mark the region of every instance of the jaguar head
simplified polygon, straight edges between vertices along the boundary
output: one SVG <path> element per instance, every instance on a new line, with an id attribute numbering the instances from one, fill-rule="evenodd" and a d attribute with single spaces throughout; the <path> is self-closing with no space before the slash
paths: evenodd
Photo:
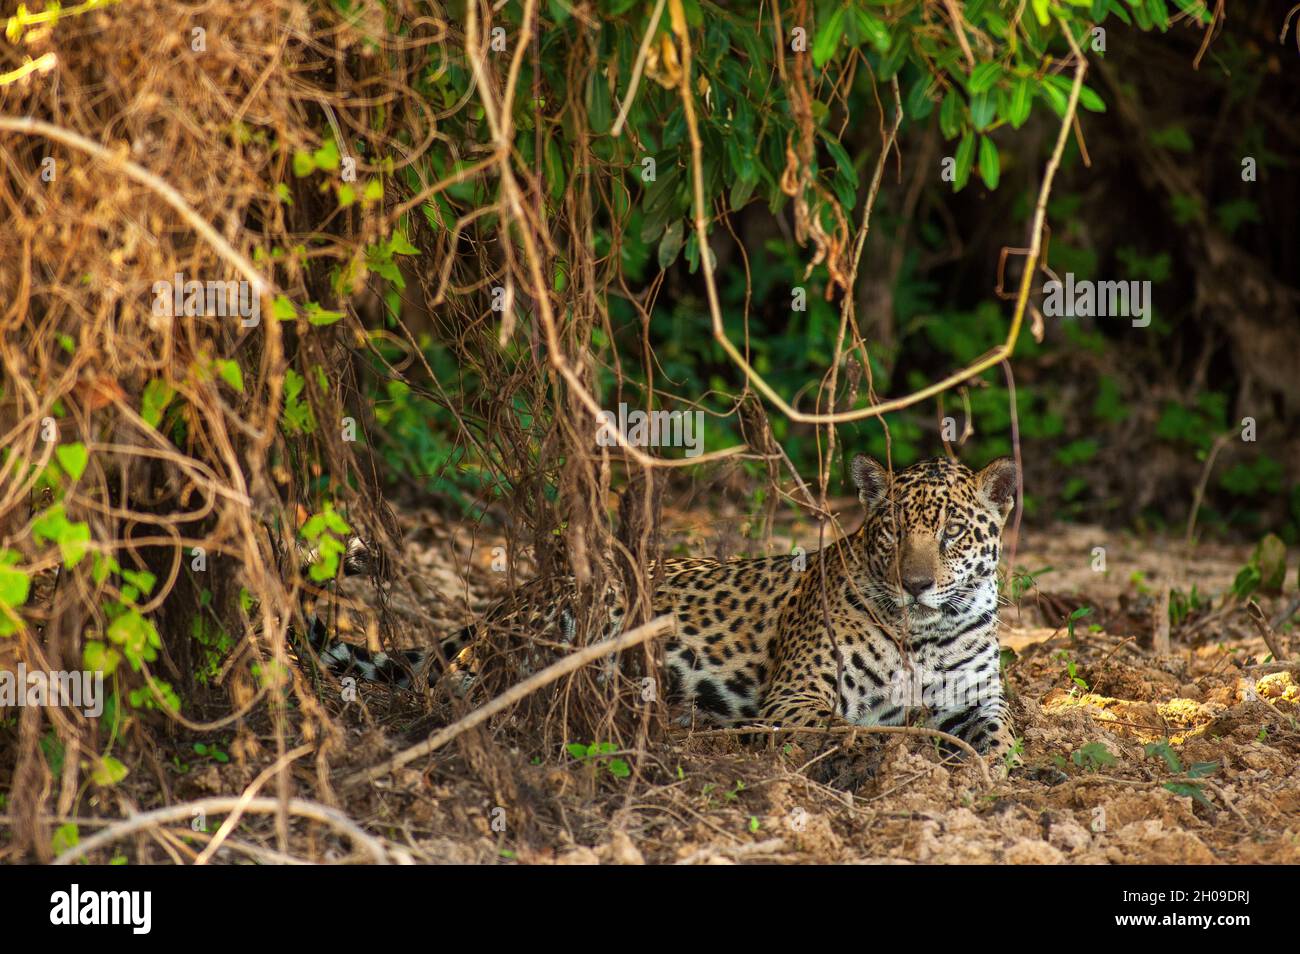
<path id="1" fill-rule="evenodd" d="M 926 459 L 892 475 L 882 464 L 864 455 L 856 455 L 851 464 L 852 477 L 867 514 L 860 535 L 863 544 L 869 595 L 883 608 L 924 618 L 968 606 L 979 588 L 995 586 L 1002 531 L 1015 502 L 1016 470 L 1013 460 L 999 457 L 977 472 L 956 461 L 944 458 Z"/>

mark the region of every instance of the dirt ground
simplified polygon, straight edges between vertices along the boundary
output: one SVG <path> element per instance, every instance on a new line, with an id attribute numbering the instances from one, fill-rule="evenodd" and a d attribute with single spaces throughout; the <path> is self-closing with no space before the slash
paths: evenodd
<path id="1" fill-rule="evenodd" d="M 490 787 L 454 744 L 362 787 L 321 791 L 319 768 L 307 757 L 294 766 L 297 794 L 335 803 L 400 861 L 493 863 L 1300 863 L 1300 673 L 1277 662 L 1240 604 L 1223 598 L 1251 548 L 1203 544 L 1190 553 L 1180 542 L 1129 537 L 1084 526 L 1026 530 L 1016 549 L 1012 588 L 1021 598 L 1002 612 L 1005 673 L 1022 750 L 1018 766 L 995 765 L 988 784 L 971 762 L 942 754 L 927 739 L 895 736 L 807 737 L 753 744 L 703 731 L 675 730 L 635 751 L 608 753 L 631 767 L 631 779 L 609 772 L 608 761 L 542 756 L 517 744 L 508 715 L 494 724 L 510 779 Z M 412 602 L 391 594 L 390 610 L 418 622 L 452 625 L 503 589 L 490 564 L 500 540 L 422 512 L 402 517 L 407 534 L 404 568 L 424 583 Z M 440 719 L 406 693 L 362 685 L 360 706 L 327 703 L 344 735 L 329 759 L 331 784 L 421 737 Z M 242 792 L 269 760 L 243 757 L 236 741 L 228 763 L 188 757 L 171 784 L 173 801 Z M 670 514 L 672 548 L 701 553 L 762 553 L 738 515 Z M 1188 594 L 1194 584 L 1202 602 L 1172 629 L 1169 655 L 1158 654 L 1152 633 L 1165 586 Z M 270 820 L 248 818 L 217 860 L 245 861 L 271 842 Z M 316 859 L 346 858 L 346 841 L 295 820 L 297 852 Z M 816 530 L 803 524 L 780 528 L 771 546 L 784 549 L 792 539 L 815 546 Z M 1284 626 L 1272 638 L 1288 660 L 1300 656 L 1300 640 Z M 1284 595 L 1258 598 L 1267 617 L 1294 599 L 1294 570 Z M 341 626 L 351 639 L 365 639 L 366 619 L 344 614 Z M 497 805 L 502 788 L 513 792 L 511 805 Z M 1069 626 L 1066 618 L 1083 606 L 1091 609 Z M 177 751 L 188 754 L 193 740 L 181 737 Z M 157 792 L 134 794 L 146 808 Z"/>

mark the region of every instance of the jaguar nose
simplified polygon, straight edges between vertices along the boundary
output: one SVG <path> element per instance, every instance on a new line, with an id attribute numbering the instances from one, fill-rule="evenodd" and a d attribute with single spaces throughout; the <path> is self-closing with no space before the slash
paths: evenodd
<path id="1" fill-rule="evenodd" d="M 911 576 L 903 579 L 903 585 L 905 590 L 914 597 L 918 597 L 933 586 L 934 582 L 933 577 L 927 576 Z"/>

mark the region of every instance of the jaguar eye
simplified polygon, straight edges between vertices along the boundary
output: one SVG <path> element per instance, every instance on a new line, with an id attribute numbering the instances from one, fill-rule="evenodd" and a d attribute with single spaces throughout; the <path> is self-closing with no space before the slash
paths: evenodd
<path id="1" fill-rule="evenodd" d="M 959 539 L 966 531 L 966 527 L 961 525 L 948 525 L 943 532 L 943 539 L 945 543 L 950 543 Z"/>

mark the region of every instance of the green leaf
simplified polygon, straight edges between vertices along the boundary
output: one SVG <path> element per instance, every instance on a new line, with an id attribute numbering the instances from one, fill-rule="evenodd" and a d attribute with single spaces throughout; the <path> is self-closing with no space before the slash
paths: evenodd
<path id="1" fill-rule="evenodd" d="M 568 743 L 565 747 L 570 756 L 576 759 L 585 759 L 587 756 L 587 746 L 581 743 Z"/>
<path id="2" fill-rule="evenodd" d="M 1080 92 L 1079 103 L 1086 109 L 1093 112 L 1103 113 L 1106 112 L 1106 106 L 1100 95 L 1084 83 L 1080 88 Z"/>
<path id="3" fill-rule="evenodd" d="M 657 255 L 658 265 L 661 270 L 667 270 L 677 258 L 680 253 L 685 241 L 683 220 L 677 218 L 666 227 L 658 245 Z"/>
<path id="4" fill-rule="evenodd" d="M 946 138 L 950 139 L 955 137 L 960 130 L 962 115 L 962 100 L 960 95 L 954 88 L 950 88 L 945 95 L 940 108 L 940 123 L 941 131 Z"/>
<path id="5" fill-rule="evenodd" d="M 108 675 L 115 671 L 117 665 L 121 658 L 120 654 L 116 650 L 102 642 L 93 640 L 87 642 L 83 650 L 83 665 L 90 672 L 101 672 Z"/>
<path id="6" fill-rule="evenodd" d="M 0 604 L 12 612 L 27 601 L 30 590 L 30 580 L 26 573 L 12 565 L 17 561 L 19 555 L 11 550 L 0 551 Z M 0 613 L 0 636 L 11 636 L 21 628 L 21 620 L 14 620 L 6 613 Z"/>
<path id="7" fill-rule="evenodd" d="M 1035 15 L 1040 26 L 1046 26 L 1050 23 L 1049 0 L 1032 0 L 1032 8 Z"/>
<path id="8" fill-rule="evenodd" d="M 351 528 L 343 518 L 333 509 L 332 505 L 327 505 L 322 515 L 324 518 L 326 527 L 332 532 L 338 535 L 345 535 L 351 533 Z"/>
<path id="9" fill-rule="evenodd" d="M 296 309 L 292 302 L 284 295 L 277 295 L 273 301 L 272 314 L 275 319 L 281 321 L 286 321 L 296 319 Z"/>
<path id="10" fill-rule="evenodd" d="M 0 604 L 12 608 L 23 605 L 29 596 L 30 588 L 30 579 L 26 573 L 6 561 L 5 565 L 0 565 Z M 18 555 L 12 551 L 5 551 L 6 555 L 12 555 L 15 559 Z"/>
<path id="11" fill-rule="evenodd" d="M 225 359 L 217 360 L 218 371 L 223 380 L 233 389 L 239 392 L 244 392 L 244 384 L 242 371 L 236 361 Z"/>
<path id="12" fill-rule="evenodd" d="M 1031 111 L 1033 90 L 1030 80 L 1026 78 L 1020 78 L 1016 83 L 1012 91 L 1010 104 L 1006 118 L 1015 129 L 1019 129 L 1027 119 Z"/>
<path id="13" fill-rule="evenodd" d="M 543 176 L 552 199 L 558 199 L 563 195 L 567 180 L 566 168 L 561 150 L 561 146 L 555 135 L 546 139 L 544 150 Z"/>
<path id="14" fill-rule="evenodd" d="M 108 787 L 120 782 L 128 773 L 127 767 L 119 760 L 111 756 L 105 756 L 98 760 L 91 774 L 92 781 L 98 785 Z"/>
<path id="15" fill-rule="evenodd" d="M 605 72 L 601 70 L 592 70 L 589 75 L 587 92 L 588 120 L 591 131 L 598 135 L 605 135 L 611 127 L 613 118 L 612 103 Z"/>
<path id="16" fill-rule="evenodd" d="M 342 313 L 325 309 L 315 302 L 309 302 L 305 307 L 304 311 L 309 323 L 315 326 L 326 326 L 337 322 L 343 317 Z"/>
<path id="17" fill-rule="evenodd" d="M 963 135 L 957 150 L 953 186 L 955 191 L 959 191 L 964 188 L 969 178 L 975 151 L 975 138 L 972 132 L 968 131 Z"/>
<path id="18" fill-rule="evenodd" d="M 56 446 L 55 455 L 64 471 L 71 477 L 74 482 L 80 479 L 88 462 L 88 451 L 84 444 L 78 442 Z"/>
<path id="19" fill-rule="evenodd" d="M 858 181 L 858 175 L 851 158 L 842 143 L 826 134 L 823 138 L 828 151 L 835 161 L 838 172 L 841 178 L 855 186 Z"/>
<path id="20" fill-rule="evenodd" d="M 814 65 L 820 68 L 832 58 L 838 48 L 844 33 L 843 22 L 845 11 L 842 6 L 836 8 L 822 24 L 814 41 L 812 52 Z"/>
<path id="21" fill-rule="evenodd" d="M 970 102 L 970 110 L 971 120 L 976 130 L 981 131 L 987 129 L 996 116 L 996 98 L 986 91 L 972 96 Z"/>
<path id="22" fill-rule="evenodd" d="M 1047 98 L 1050 105 L 1059 118 L 1064 118 L 1068 105 L 1068 97 L 1061 89 L 1049 82 L 1040 83 L 1040 89 Z"/>
<path id="23" fill-rule="evenodd" d="M 1188 14 L 1201 23 L 1210 23 L 1213 19 L 1207 7 L 1205 0 L 1173 0 L 1178 8 Z"/>
<path id="24" fill-rule="evenodd" d="M 986 92 L 994 86 L 1002 74 L 1003 69 L 1001 64 L 997 62 L 989 62 L 978 65 L 972 72 L 967 85 L 968 91 L 972 94 Z"/>
<path id="25" fill-rule="evenodd" d="M 79 843 L 79 829 L 75 823 L 69 822 L 56 829 L 52 837 L 51 849 L 56 855 L 61 854 Z"/>
<path id="26" fill-rule="evenodd" d="M 1169 771 L 1173 773 L 1180 773 L 1183 767 L 1180 759 L 1177 754 L 1167 742 L 1148 743 L 1144 750 L 1147 757 L 1159 758 L 1164 761 Z"/>
<path id="27" fill-rule="evenodd" d="M 859 7 L 855 12 L 855 18 L 859 30 L 877 52 L 883 56 L 890 51 L 892 39 L 889 29 L 885 23 Z"/>
<path id="28" fill-rule="evenodd" d="M 320 169 L 333 171 L 339 169 L 340 157 L 336 142 L 331 138 L 312 154 L 311 158 L 315 167 Z"/>
<path id="29" fill-rule="evenodd" d="M 390 237 L 389 242 L 389 247 L 393 254 L 404 255 L 418 255 L 418 249 L 414 247 L 402 231 L 394 231 Z"/>
<path id="30" fill-rule="evenodd" d="M 146 385 L 142 393 L 141 416 L 151 427 L 157 429 L 161 422 L 164 411 L 174 396 L 175 392 L 166 382 L 160 379 L 152 379 Z"/>
<path id="31" fill-rule="evenodd" d="M 978 163 L 981 176 L 987 187 L 991 190 L 996 189 L 1000 178 L 1000 161 L 997 148 L 987 136 L 980 136 Z"/>
<path id="32" fill-rule="evenodd" d="M 120 574 L 124 580 L 145 594 L 151 593 L 157 579 L 155 573 L 145 570 L 122 569 Z"/>
<path id="33" fill-rule="evenodd" d="M 1200 785 L 1190 782 L 1168 782 L 1162 787 L 1177 795 L 1190 798 L 1213 810 L 1214 806 L 1207 798 Z"/>
<path id="34" fill-rule="evenodd" d="M 135 671 L 139 671 L 143 662 L 156 660 L 155 647 L 161 643 L 153 624 L 132 608 L 118 617 L 108 628 L 106 635 L 109 640 L 121 646 L 123 654 Z"/>
<path id="35" fill-rule="evenodd" d="M 293 153 L 292 164 L 292 171 L 295 177 L 299 178 L 303 178 L 311 174 L 315 169 L 315 163 L 311 154 L 305 151 L 300 150 Z"/>
<path id="36" fill-rule="evenodd" d="M 1076 765 L 1084 766 L 1086 763 L 1095 769 L 1111 765 L 1116 762 L 1116 758 L 1103 743 L 1093 742 L 1083 746 L 1072 754 L 1072 759 Z"/>
<path id="37" fill-rule="evenodd" d="M 612 775 L 617 778 L 625 778 L 630 776 L 631 772 L 630 767 L 626 761 L 619 759 L 614 759 L 610 761 L 609 770 Z"/>
<path id="38" fill-rule="evenodd" d="M 90 538 L 89 524 L 83 521 L 74 523 L 68 520 L 62 504 L 56 504 L 33 521 L 32 528 L 33 539 L 38 543 L 47 541 L 56 542 L 60 549 L 65 565 L 69 568 L 75 567 L 85 555 Z"/>
<path id="39" fill-rule="evenodd" d="M 309 577 L 316 582 L 325 582 L 334 578 L 337 574 L 340 558 L 346 551 L 345 546 L 337 538 L 327 535 L 322 535 L 317 544 L 318 560 L 309 567 Z"/>
<path id="40" fill-rule="evenodd" d="M 1083 108 L 1093 112 L 1105 113 L 1106 105 L 1097 92 L 1085 84 L 1080 84 L 1079 105 Z M 1054 89 L 1061 94 L 1062 112 L 1073 87 L 1073 78 L 1065 75 L 1047 76 L 1044 81 L 1048 89 Z"/>
<path id="41" fill-rule="evenodd" d="M 1167 7 L 1163 0 L 1147 0 L 1146 5 L 1146 10 L 1152 21 L 1162 32 L 1167 31 L 1169 24 L 1169 15 Z"/>

